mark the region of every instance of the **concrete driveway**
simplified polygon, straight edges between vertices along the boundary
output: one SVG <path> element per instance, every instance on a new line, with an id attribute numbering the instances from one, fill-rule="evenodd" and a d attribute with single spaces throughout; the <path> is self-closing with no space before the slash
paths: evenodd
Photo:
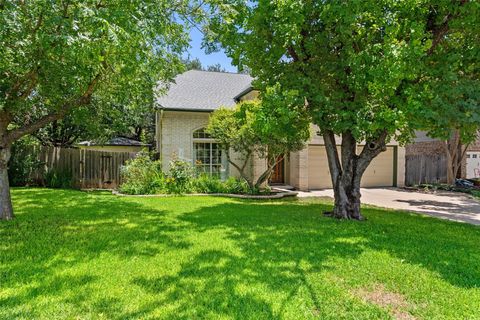
<path id="1" fill-rule="evenodd" d="M 429 215 L 445 219 L 469 223 L 471 224 L 480 225 L 480 201 L 474 199 L 470 196 L 452 192 L 423 193 L 394 188 L 361 188 L 362 199 L 362 203 L 393 209 L 410 211 Z M 298 197 L 333 197 L 333 190 L 323 190 L 307 192 L 299 192 Z"/>

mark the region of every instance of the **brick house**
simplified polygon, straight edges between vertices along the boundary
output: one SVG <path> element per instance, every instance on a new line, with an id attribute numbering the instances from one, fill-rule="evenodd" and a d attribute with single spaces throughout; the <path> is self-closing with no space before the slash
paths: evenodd
<path id="1" fill-rule="evenodd" d="M 258 92 L 251 87 L 252 79 L 249 75 L 191 70 L 177 76 L 174 82 L 169 87 L 166 95 L 158 97 L 156 103 L 156 148 L 159 153 L 164 170 L 168 170 L 169 161 L 175 156 L 195 164 L 205 172 L 218 175 L 222 177 L 239 175 L 233 166 L 229 166 L 224 152 L 214 140 L 205 133 L 204 129 L 208 123 L 210 113 L 222 106 L 227 107 L 232 107 L 240 101 L 253 99 L 258 96 Z M 331 188 L 331 182 L 323 139 L 317 133 L 318 129 L 311 125 L 311 137 L 305 149 L 289 154 L 275 169 L 270 180 L 270 184 L 285 184 L 290 185 L 300 190 L 309 190 L 327 188 Z M 375 158 L 362 179 L 362 186 L 366 187 L 389 186 L 403 186 L 405 177 L 405 148 L 399 146 L 396 141 L 392 141 L 388 144 L 387 151 Z M 250 161 L 247 172 L 255 178 L 261 174 L 266 166 L 265 161 L 254 157 Z M 239 159 L 239 155 L 232 154 L 232 159 Z"/>

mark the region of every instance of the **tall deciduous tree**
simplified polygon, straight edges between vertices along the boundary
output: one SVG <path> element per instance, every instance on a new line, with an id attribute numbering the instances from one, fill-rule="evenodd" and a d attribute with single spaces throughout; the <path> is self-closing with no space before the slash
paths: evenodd
<path id="1" fill-rule="evenodd" d="M 365 171 L 373 159 L 383 151 L 392 137 L 404 143 L 412 136 L 416 122 L 412 119 L 419 116 L 418 109 L 435 107 L 434 103 L 423 104 L 422 89 L 428 86 L 435 97 L 441 89 L 430 85 L 448 69 L 461 78 L 467 59 L 477 77 L 472 84 L 478 86 L 479 32 L 480 9 L 478 1 L 458 0 L 416 0 L 398 1 L 394 0 L 336 1 L 291 0 L 279 1 L 253 1 L 229 0 L 217 5 L 213 2 L 211 31 L 205 43 L 220 43 L 237 66 L 247 66 L 256 80 L 256 87 L 262 89 L 275 82 L 280 82 L 283 88 L 298 90 L 307 99 L 312 119 L 319 127 L 324 139 L 335 197 L 334 215 L 339 218 L 362 219 L 360 208 L 360 182 Z M 337 151 L 336 136 L 341 138 L 341 152 Z"/>
<path id="2" fill-rule="evenodd" d="M 7 175 L 7 163 L 10 157 L 11 144 L 23 136 L 34 132 L 52 122 L 63 118 L 74 109 L 87 106 L 109 109 L 112 105 L 128 105 L 131 100 L 143 96 L 153 97 L 152 91 L 157 80 L 169 80 L 179 71 L 181 53 L 188 44 L 188 35 L 179 18 L 199 9 L 192 6 L 192 1 L 143 0 L 123 1 L 118 0 L 56 1 L 41 1 L 4 1 L 0 3 L 0 44 L 2 51 L 0 58 L 0 219 L 11 219 L 13 215 Z"/>

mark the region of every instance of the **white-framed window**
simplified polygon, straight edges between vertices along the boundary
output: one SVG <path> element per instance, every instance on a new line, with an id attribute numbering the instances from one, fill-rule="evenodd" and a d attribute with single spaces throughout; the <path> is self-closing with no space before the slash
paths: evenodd
<path id="1" fill-rule="evenodd" d="M 193 160 L 196 167 L 200 172 L 206 173 L 224 179 L 226 176 L 226 156 L 221 148 L 220 144 L 216 143 L 214 139 L 205 131 L 204 127 L 193 132 Z"/>

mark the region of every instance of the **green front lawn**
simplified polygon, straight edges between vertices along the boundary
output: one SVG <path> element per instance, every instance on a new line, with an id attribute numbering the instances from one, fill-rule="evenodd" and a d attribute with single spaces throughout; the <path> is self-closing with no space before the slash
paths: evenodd
<path id="1" fill-rule="evenodd" d="M 321 211 L 331 209 L 331 203 L 320 200 L 248 201 L 209 197 L 125 198 L 103 193 L 40 189 L 15 189 L 13 195 L 17 219 L 11 222 L 0 222 L 0 319 L 294 319 L 480 319 L 480 228 L 422 216 L 377 209 L 365 209 L 366 222 L 339 221 L 323 217 Z"/>

